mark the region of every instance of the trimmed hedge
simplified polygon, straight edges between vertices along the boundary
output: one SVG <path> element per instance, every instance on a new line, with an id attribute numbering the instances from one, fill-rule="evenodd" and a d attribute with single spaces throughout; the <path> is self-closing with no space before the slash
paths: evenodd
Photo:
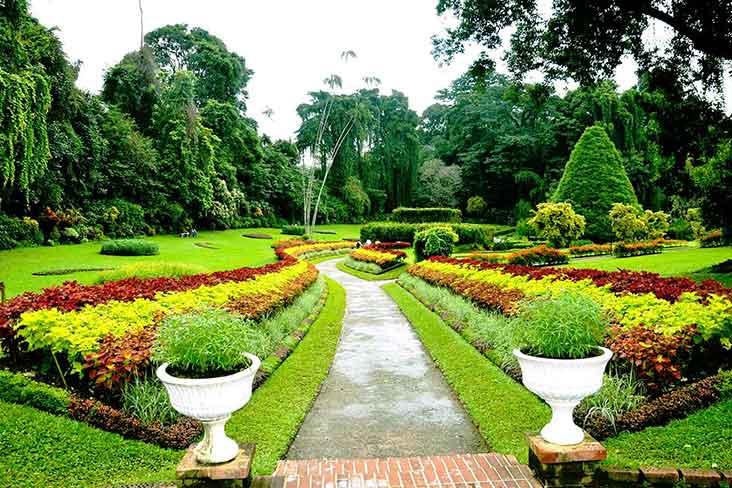
<path id="1" fill-rule="evenodd" d="M 432 222 L 451 223 L 460 223 L 462 215 L 460 209 L 448 208 L 414 208 L 400 207 L 392 210 L 392 218 L 395 222 L 408 223 L 428 223 Z"/>
<path id="2" fill-rule="evenodd" d="M 28 405 L 47 412 L 59 415 L 67 415 L 69 406 L 71 402 L 71 396 L 67 391 L 35 381 L 21 374 L 3 370 L 0 370 L 0 400 L 8 402 Z"/>
<path id="3" fill-rule="evenodd" d="M 493 230 L 488 226 L 477 224 L 472 224 L 454 223 L 450 224 L 440 223 L 423 223 L 419 224 L 413 223 L 385 222 L 372 222 L 362 227 L 360 236 L 362 241 L 370 240 L 374 242 L 380 241 L 385 242 L 403 241 L 408 242 L 413 242 L 415 233 L 428 228 L 436 226 L 448 226 L 457 234 L 459 239 L 458 244 L 468 244 L 484 246 L 485 247 L 490 246 L 493 240 Z"/>
<path id="4" fill-rule="evenodd" d="M 284 225 L 281 230 L 281 234 L 286 235 L 293 235 L 302 236 L 304 233 L 304 226 L 298 225 Z"/>
<path id="5" fill-rule="evenodd" d="M 651 254 L 658 254 L 662 253 L 664 246 L 657 241 L 651 241 L 647 242 L 642 242 L 628 243 L 620 242 L 615 244 L 613 251 L 614 255 L 618 257 L 627 257 Z"/>
<path id="6" fill-rule="evenodd" d="M 591 126 L 586 129 L 572 151 L 557 189 L 552 199 L 553 202 L 570 202 L 575 212 L 586 217 L 585 237 L 597 242 L 608 242 L 614 238 L 609 213 L 614 202 L 637 206 L 638 202 L 634 190 L 624 168 L 621 156 L 604 129 L 599 126 Z"/>
<path id="7" fill-rule="evenodd" d="M 147 256 L 159 254 L 159 245 L 155 243 L 139 239 L 123 239 L 104 242 L 101 247 L 100 254 L 106 255 L 129 256 Z"/>

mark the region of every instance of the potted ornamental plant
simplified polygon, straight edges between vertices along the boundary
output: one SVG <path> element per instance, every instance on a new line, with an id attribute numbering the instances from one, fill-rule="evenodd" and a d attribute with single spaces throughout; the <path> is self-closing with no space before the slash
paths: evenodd
<path id="1" fill-rule="evenodd" d="M 524 385 L 549 404 L 552 410 L 552 419 L 541 431 L 542 438 L 551 444 L 568 445 L 581 443 L 584 438 L 584 431 L 573 422 L 573 411 L 582 399 L 598 391 L 602 385 L 605 368 L 612 355 L 610 350 L 601 346 L 609 325 L 605 314 L 597 303 L 587 295 L 565 292 L 558 296 L 550 298 L 540 298 L 522 303 L 517 316 L 512 325 L 513 353 L 520 365 Z"/>
<path id="2" fill-rule="evenodd" d="M 254 377 L 261 363 L 257 356 L 246 351 L 256 347 L 252 340 L 256 336 L 247 322 L 222 310 L 211 309 L 193 313 L 166 317 L 160 326 L 154 349 L 154 360 L 160 364 L 156 373 L 168 392 L 172 407 L 182 414 L 201 421 L 204 428 L 204 439 L 194 447 L 194 453 L 198 461 L 204 463 L 221 463 L 229 461 L 237 456 L 239 448 L 237 443 L 225 434 L 225 424 L 232 414 L 247 404 L 251 396 Z"/>

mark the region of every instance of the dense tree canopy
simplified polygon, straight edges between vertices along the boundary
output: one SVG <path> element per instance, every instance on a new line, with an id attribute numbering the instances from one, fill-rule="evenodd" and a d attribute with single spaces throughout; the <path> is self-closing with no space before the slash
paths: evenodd
<path id="1" fill-rule="evenodd" d="M 486 51 L 500 47 L 502 30 L 510 26 L 514 28 L 506 57 L 511 72 L 520 75 L 537 68 L 553 78 L 572 78 L 584 84 L 590 84 L 613 76 L 624 55 L 631 54 L 644 71 L 667 62 L 687 81 L 701 79 L 708 87 L 720 88 L 725 67 L 732 58 L 732 3 L 726 0 L 603 0 L 597 1 L 575 0 L 553 0 L 550 17 L 542 22 L 538 0 L 508 0 L 500 2 L 486 2 L 482 0 L 439 0 L 437 8 L 439 14 L 450 12 L 460 20 L 457 27 L 449 29 L 444 36 L 435 39 L 435 54 L 449 59 L 463 50 L 464 44 L 471 41 L 481 44 L 486 50 L 477 64 L 484 66 L 493 64 Z M 670 28 L 673 34 L 667 47 L 658 47 L 642 36 L 652 21 Z"/>

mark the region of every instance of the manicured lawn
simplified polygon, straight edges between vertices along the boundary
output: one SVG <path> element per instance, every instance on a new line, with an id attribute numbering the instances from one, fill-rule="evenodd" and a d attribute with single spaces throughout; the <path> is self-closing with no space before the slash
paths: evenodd
<path id="1" fill-rule="evenodd" d="M 625 433 L 604 442 L 608 452 L 607 464 L 631 468 L 636 468 L 640 466 L 705 468 L 732 469 L 732 400 L 726 400 L 706 409 L 693 414 L 685 419 L 674 421 L 664 427 L 652 427 L 636 433 Z"/>
<path id="2" fill-rule="evenodd" d="M 105 256 L 98 253 L 102 242 L 91 242 L 83 244 L 51 247 L 21 248 L 0 252 L 0 282 L 5 282 L 8 297 L 27 291 L 34 291 L 70 280 L 75 280 L 81 283 L 94 283 L 99 272 L 78 272 L 64 275 L 34 276 L 33 272 L 86 267 L 112 267 L 139 262 L 164 262 L 195 264 L 204 267 L 208 272 L 247 266 L 259 266 L 276 260 L 271 247 L 273 240 L 245 238 L 240 235 L 247 233 L 266 233 L 272 235 L 274 240 L 295 237 L 281 235 L 279 229 L 237 229 L 224 231 L 202 231 L 196 239 L 184 238 L 168 235 L 145 238 L 160 244 L 160 254 L 156 256 Z M 317 229 L 335 231 L 336 235 L 314 234 L 317 240 L 339 240 L 343 238 L 358 237 L 361 225 L 323 225 Z M 204 243 L 218 249 L 204 248 L 194 245 Z"/>
<path id="3" fill-rule="evenodd" d="M 0 486 L 8 488 L 61 487 L 95 488 L 104 485 L 174 479 L 175 467 L 180 459 L 181 452 L 161 448 L 138 441 L 127 440 L 118 435 L 96 429 L 70 419 L 56 416 L 28 407 L 0 401 L 0 467 Z"/>
<path id="4" fill-rule="evenodd" d="M 687 276 L 696 280 L 716 279 L 728 286 L 732 286 L 732 276 L 728 274 L 710 274 L 707 268 L 727 259 L 732 259 L 732 247 L 724 247 L 722 248 L 689 248 L 667 249 L 661 254 L 621 258 L 609 256 L 590 258 L 574 260 L 567 266 L 577 268 L 589 268 L 612 271 L 623 269 L 635 271 L 646 271 L 657 272 L 664 276 Z"/>
<path id="5" fill-rule="evenodd" d="M 478 428 L 481 434 L 494 451 L 514 455 L 523 462 L 527 462 L 527 449 L 524 439 L 524 432 L 538 431 L 550 419 L 550 411 L 548 406 L 490 362 L 447 325 L 435 314 L 430 311 L 408 292 L 394 282 L 382 287 L 396 302 L 413 327 Z"/>
<path id="6" fill-rule="evenodd" d="M 248 405 L 234 415 L 227 425 L 227 433 L 239 442 L 254 442 L 257 446 L 253 467 L 254 475 L 267 475 L 273 471 L 278 460 L 284 457 L 317 395 L 329 371 L 340 335 L 345 309 L 345 290 L 333 280 L 328 279 L 329 293 L 325 307 L 295 351 L 254 394 Z"/>
<path id="7" fill-rule="evenodd" d="M 380 274 L 374 274 L 360 271 L 349 267 L 342 262 L 340 262 L 335 265 L 340 270 L 364 280 L 371 281 L 381 281 L 395 279 L 406 270 L 406 265 L 401 265 L 395 268 Z"/>

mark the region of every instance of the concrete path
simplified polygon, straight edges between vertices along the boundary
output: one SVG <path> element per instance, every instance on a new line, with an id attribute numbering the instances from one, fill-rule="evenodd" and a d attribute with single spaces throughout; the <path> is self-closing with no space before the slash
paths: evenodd
<path id="1" fill-rule="evenodd" d="M 346 291 L 347 306 L 342 335 L 329 376 L 288 452 L 288 459 L 389 457 L 482 452 L 486 449 L 478 432 L 448 385 L 425 351 L 406 318 L 402 315 L 397 306 L 381 288 L 382 283 L 365 281 L 336 269 L 336 259 L 318 264 L 320 270 L 343 285 Z"/>

